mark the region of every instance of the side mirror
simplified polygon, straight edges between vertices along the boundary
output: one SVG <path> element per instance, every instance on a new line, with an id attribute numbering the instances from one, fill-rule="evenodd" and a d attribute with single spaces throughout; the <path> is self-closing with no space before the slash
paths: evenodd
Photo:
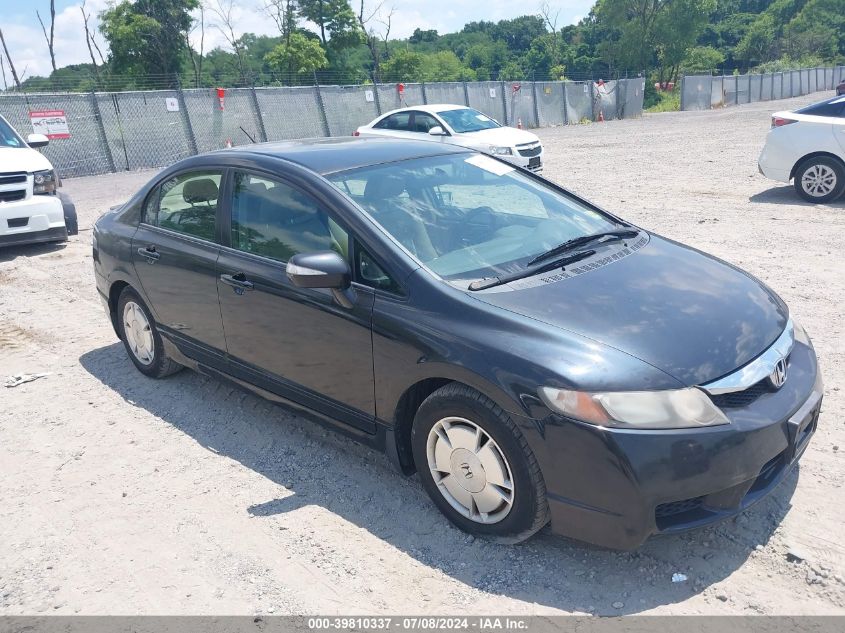
<path id="1" fill-rule="evenodd" d="M 432 136 L 446 136 L 447 134 L 444 129 L 440 126 L 434 126 L 429 130 L 428 134 Z"/>
<path id="2" fill-rule="evenodd" d="M 342 306 L 349 309 L 353 307 L 355 295 L 351 288 L 351 271 L 349 265 L 339 254 L 333 251 L 296 254 L 287 262 L 286 273 L 293 285 L 299 288 L 319 288 L 331 290 L 336 301 Z"/>
<path id="3" fill-rule="evenodd" d="M 39 148 L 47 146 L 49 143 L 49 139 L 45 135 L 41 134 L 32 133 L 27 136 L 27 144 L 32 148 Z"/>

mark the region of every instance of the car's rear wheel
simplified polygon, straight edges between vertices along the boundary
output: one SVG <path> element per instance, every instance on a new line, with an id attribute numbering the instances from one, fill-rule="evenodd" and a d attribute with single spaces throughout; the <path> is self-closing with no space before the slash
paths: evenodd
<path id="1" fill-rule="evenodd" d="M 805 200 L 816 203 L 824 203 L 834 200 L 840 196 L 845 188 L 845 166 L 839 161 L 833 158 L 825 156 L 819 156 L 810 158 L 801 163 L 796 170 L 794 177 L 794 186 L 798 194 Z"/>
<path id="2" fill-rule="evenodd" d="M 500 542 L 514 543 L 527 539 L 548 522 L 549 514 L 544 482 L 536 459 L 522 434 L 508 414 L 488 398 L 465 385 L 451 383 L 437 390 L 424 401 L 416 414 L 412 432 L 412 446 L 416 466 L 426 490 L 442 513 L 459 528 L 471 534 Z"/>
<path id="3" fill-rule="evenodd" d="M 140 372 L 150 377 L 159 378 L 167 376 L 180 370 L 183 367 L 168 357 L 164 349 L 163 343 L 152 316 L 144 302 L 131 287 L 126 287 L 120 294 L 117 313 L 119 333 L 129 356 L 133 363 Z"/>

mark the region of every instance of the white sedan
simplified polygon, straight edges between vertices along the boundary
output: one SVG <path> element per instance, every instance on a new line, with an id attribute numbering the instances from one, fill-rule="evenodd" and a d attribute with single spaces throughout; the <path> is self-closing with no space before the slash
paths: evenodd
<path id="1" fill-rule="evenodd" d="M 493 119 L 474 109 L 465 106 L 445 104 L 430 104 L 393 110 L 360 127 L 354 132 L 353 136 L 384 136 L 419 140 L 425 137 L 495 155 L 516 165 L 537 172 L 541 171 L 543 148 L 537 136 L 525 130 L 503 126 Z"/>
<path id="2" fill-rule="evenodd" d="M 758 161 L 759 171 L 768 178 L 786 183 L 793 179 L 796 191 L 803 198 L 814 203 L 823 203 L 835 200 L 845 191 L 845 96 L 839 96 L 793 111 L 778 112 L 772 115 L 772 126 Z"/>

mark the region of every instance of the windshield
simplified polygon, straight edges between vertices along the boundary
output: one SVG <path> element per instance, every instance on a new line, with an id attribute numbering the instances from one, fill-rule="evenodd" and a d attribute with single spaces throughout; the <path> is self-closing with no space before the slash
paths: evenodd
<path id="1" fill-rule="evenodd" d="M 457 133 L 462 133 L 473 132 L 501 127 L 497 122 L 484 114 L 476 110 L 468 108 L 461 108 L 453 110 L 443 111 L 436 113 Z"/>
<path id="2" fill-rule="evenodd" d="M 13 129 L 4 119 L 0 118 L 0 147 L 5 147 L 22 148 L 27 147 L 23 140 L 19 137 Z"/>
<path id="3" fill-rule="evenodd" d="M 328 176 L 333 183 L 362 206 L 383 228 L 434 272 L 449 281 L 471 280 L 505 274 L 523 268 L 533 257 L 575 237 L 616 229 L 622 225 L 601 213 L 489 156 L 472 153 L 461 153 L 403 161 L 348 171 Z"/>

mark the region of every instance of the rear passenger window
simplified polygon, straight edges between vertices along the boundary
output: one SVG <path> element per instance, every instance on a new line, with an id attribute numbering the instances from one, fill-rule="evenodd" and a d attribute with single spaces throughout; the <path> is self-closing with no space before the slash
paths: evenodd
<path id="1" fill-rule="evenodd" d="M 285 262 L 297 253 L 333 250 L 347 259 L 348 253 L 348 235 L 321 207 L 313 198 L 286 184 L 261 176 L 236 171 L 234 179 L 231 237 L 232 248 Z"/>
<path id="2" fill-rule="evenodd" d="M 180 174 L 162 183 L 149 199 L 146 210 L 145 219 L 147 223 L 184 234 L 211 241 L 216 239 L 216 220 L 219 203 L 219 191 L 223 172 L 215 171 L 205 171 Z"/>
<path id="3" fill-rule="evenodd" d="M 386 129 L 408 131 L 409 129 L 410 112 L 400 112 L 385 118 L 378 122 L 374 127 L 380 129 Z"/>

